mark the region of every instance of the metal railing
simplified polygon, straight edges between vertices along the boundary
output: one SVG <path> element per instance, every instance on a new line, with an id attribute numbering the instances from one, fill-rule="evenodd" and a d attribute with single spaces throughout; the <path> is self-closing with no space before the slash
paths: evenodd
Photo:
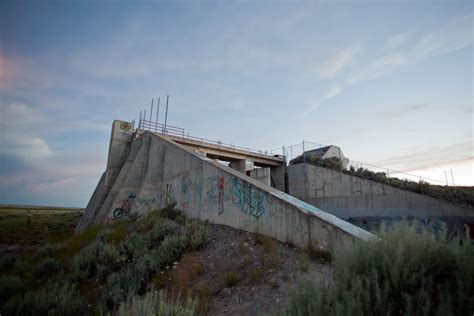
<path id="1" fill-rule="evenodd" d="M 162 134 L 180 138 L 183 140 L 190 140 L 198 142 L 203 145 L 211 145 L 224 148 L 227 150 L 246 152 L 250 154 L 257 154 L 267 156 L 273 156 L 272 152 L 265 150 L 258 150 L 246 147 L 238 146 L 232 143 L 225 143 L 225 142 L 207 139 L 200 137 L 191 136 L 189 133 L 185 133 L 185 129 L 177 127 L 163 124 L 151 121 L 144 119 L 140 119 L 138 127 L 139 130 L 146 130 Z"/>

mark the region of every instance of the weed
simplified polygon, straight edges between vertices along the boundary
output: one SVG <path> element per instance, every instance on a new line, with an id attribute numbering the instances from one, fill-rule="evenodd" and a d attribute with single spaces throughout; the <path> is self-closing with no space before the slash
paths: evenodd
<path id="1" fill-rule="evenodd" d="M 207 243 L 209 234 L 208 229 L 208 225 L 202 221 L 192 220 L 188 220 L 185 225 L 185 229 L 186 235 L 189 239 L 188 243 L 190 250 L 194 250 L 198 249 L 206 243 Z"/>
<path id="2" fill-rule="evenodd" d="M 177 203 L 173 203 L 169 204 L 164 208 L 159 211 L 159 215 L 162 217 L 167 218 L 174 221 L 180 225 L 184 225 L 186 221 L 186 217 L 181 210 L 180 210 L 175 207 Z"/>
<path id="3" fill-rule="evenodd" d="M 0 270 L 5 271 L 13 268 L 16 263 L 21 260 L 20 256 L 16 255 L 17 254 L 5 253 L 7 254 L 3 254 L 0 258 Z"/>
<path id="4" fill-rule="evenodd" d="M 2 313 L 9 315 L 15 314 L 16 315 L 73 315 L 84 314 L 86 303 L 79 295 L 74 285 L 64 282 L 60 283 L 56 282 L 52 282 L 41 288 L 39 290 L 26 292 L 24 295 L 16 295 L 9 299 L 3 308 Z"/>
<path id="5" fill-rule="evenodd" d="M 225 274 L 225 278 L 224 282 L 226 287 L 232 287 L 236 285 L 239 281 L 239 276 L 237 272 L 233 271 L 229 271 Z"/>
<path id="6" fill-rule="evenodd" d="M 47 243 L 47 244 L 40 248 L 39 253 L 38 251 L 39 256 L 44 257 L 52 257 L 59 251 L 67 249 L 67 246 L 63 243 Z"/>
<path id="7" fill-rule="evenodd" d="M 61 270 L 61 265 L 54 259 L 49 257 L 44 259 L 36 266 L 36 268 L 34 272 L 34 276 L 39 279 L 45 277 L 50 277 L 57 273 Z"/>
<path id="8" fill-rule="evenodd" d="M 185 316 L 190 316 L 195 314 L 197 302 L 189 297 L 181 303 L 179 298 L 170 301 L 165 295 L 163 291 L 158 292 L 154 291 L 150 291 L 142 297 L 134 295 L 129 295 L 125 303 L 120 305 L 117 315 L 121 316 L 130 315 L 162 315 Z"/>
<path id="9" fill-rule="evenodd" d="M 271 253 L 277 251 L 276 246 L 276 242 L 272 238 L 256 233 L 255 236 L 255 240 L 256 244 L 258 244 L 262 245 L 263 248 L 266 253 Z"/>
<path id="10" fill-rule="evenodd" d="M 322 249 L 315 249 L 307 247 L 305 250 L 311 260 L 313 260 L 317 262 L 326 263 L 330 263 L 332 260 L 332 256 L 330 252 Z"/>
<path id="11" fill-rule="evenodd" d="M 309 270 L 309 255 L 306 253 L 302 252 L 301 254 L 300 252 L 299 264 L 301 271 L 306 272 Z"/>
<path id="12" fill-rule="evenodd" d="M 125 237 L 128 231 L 127 226 L 128 228 L 128 222 L 126 221 L 119 221 L 114 225 L 110 228 L 111 230 L 108 236 L 108 240 L 112 242 L 118 242 L 122 241 Z"/>
<path id="13" fill-rule="evenodd" d="M 98 270 L 98 262 L 97 257 L 104 247 L 104 242 L 96 241 L 84 248 L 77 254 L 73 258 L 71 262 L 70 268 L 74 279 L 79 280 L 84 280 L 95 276 Z"/>
<path id="14" fill-rule="evenodd" d="M 20 277 L 16 276 L 0 276 L 0 305 L 1 305 L 5 304 L 7 300 L 15 295 L 16 295 L 25 291 L 27 287 L 23 280 Z"/>

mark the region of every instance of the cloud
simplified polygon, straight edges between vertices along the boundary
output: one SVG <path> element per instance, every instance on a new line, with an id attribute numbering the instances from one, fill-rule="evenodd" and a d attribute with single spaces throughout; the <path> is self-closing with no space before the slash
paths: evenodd
<path id="1" fill-rule="evenodd" d="M 31 107 L 21 103 L 14 102 L 7 105 L 2 112 L 2 119 L 0 120 L 0 124 L 4 128 L 6 127 L 17 126 L 21 124 L 27 124 L 31 123 L 40 119 L 40 115 L 37 110 L 36 110 Z"/>
<path id="2" fill-rule="evenodd" d="M 472 45 L 474 39 L 472 26 L 473 14 L 459 17 L 454 19 L 449 23 L 436 30 L 421 36 L 413 46 L 402 50 L 400 50 L 412 36 L 408 33 L 403 33 L 397 34 L 388 39 L 387 46 L 393 50 L 353 72 L 347 77 L 347 82 L 352 84 L 376 79 L 394 72 L 398 68 L 406 64 L 416 62 L 428 58 L 432 56 L 448 54 Z"/>
<path id="3" fill-rule="evenodd" d="M 397 53 L 392 53 L 381 57 L 377 59 L 371 63 L 364 69 L 354 73 L 349 76 L 348 83 L 355 83 L 363 81 L 373 80 L 390 73 L 400 66 L 405 64 L 409 60 L 401 54 Z"/>
<path id="4" fill-rule="evenodd" d="M 444 165 L 474 160 L 474 154 L 473 141 L 471 140 L 456 143 L 448 145 L 439 145 L 424 149 L 407 149 L 405 154 L 395 154 L 387 158 L 373 162 L 374 165 L 389 167 L 402 172 L 409 172 L 413 170 L 427 169 Z"/>
<path id="5" fill-rule="evenodd" d="M 354 47 L 350 47 L 342 50 L 334 55 L 324 63 L 316 66 L 315 69 L 316 74 L 322 79 L 329 79 L 334 77 L 340 73 L 344 68 L 353 62 L 358 51 L 358 49 Z"/>
<path id="6" fill-rule="evenodd" d="M 54 154 L 50 147 L 45 140 L 39 137 L 31 136 L 16 135 L 11 133 L 4 135 L 5 139 L 0 146 L 0 154 L 7 154 L 17 158 L 29 164 L 34 165 L 41 164 L 42 160 L 46 159 L 51 158 Z"/>
<path id="7" fill-rule="evenodd" d="M 446 54 L 465 48 L 473 43 L 473 14 L 468 15 L 457 18 L 441 28 L 437 30 L 424 35 L 418 43 L 413 49 L 413 55 L 419 58 L 425 58 L 429 56 Z"/>
<path id="8" fill-rule="evenodd" d="M 337 83 L 333 83 L 327 88 L 326 92 L 315 101 L 309 106 L 307 108 L 304 112 L 304 116 L 305 116 L 313 112 L 326 101 L 337 96 L 343 91 L 343 87 L 339 84 Z"/>
<path id="9" fill-rule="evenodd" d="M 391 50 L 400 48 L 402 46 L 411 38 L 411 34 L 407 32 L 403 33 L 400 33 L 393 36 L 389 38 L 389 39 L 387 42 L 387 48 Z"/>
<path id="10" fill-rule="evenodd" d="M 390 119 L 399 118 L 407 116 L 411 116 L 417 113 L 420 113 L 430 108 L 431 107 L 429 104 L 425 103 L 420 103 L 418 104 L 414 104 L 405 106 L 401 106 L 397 108 L 384 111 L 380 113 L 379 112 L 379 116 L 384 118 L 385 119 Z"/>

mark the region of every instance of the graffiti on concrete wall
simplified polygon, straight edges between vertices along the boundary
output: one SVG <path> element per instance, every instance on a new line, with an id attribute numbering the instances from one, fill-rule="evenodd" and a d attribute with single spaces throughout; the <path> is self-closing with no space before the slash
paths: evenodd
<path id="1" fill-rule="evenodd" d="M 131 202 L 135 199 L 136 195 L 133 193 L 129 193 L 128 198 L 124 200 L 121 207 L 115 209 L 113 213 L 113 218 L 117 219 L 118 218 L 124 217 L 129 215 L 131 210 Z"/>
<path id="2" fill-rule="evenodd" d="M 209 205 L 217 205 L 217 209 L 218 215 L 222 215 L 224 212 L 224 199 L 225 194 L 224 185 L 224 176 L 215 174 L 207 178 L 208 188 L 206 192 L 206 200 Z"/>
<path id="3" fill-rule="evenodd" d="M 244 213 L 252 216 L 258 219 L 261 216 L 265 213 L 265 207 L 266 197 L 265 193 L 253 187 L 249 184 L 240 180 L 239 180 L 235 175 L 232 179 L 232 202 L 239 207 L 240 210 Z"/>
<path id="4" fill-rule="evenodd" d="M 132 125 L 130 123 L 126 122 L 120 122 L 119 127 L 119 133 L 123 136 L 129 136 L 131 134 L 132 130 Z"/>
<path id="5" fill-rule="evenodd" d="M 135 199 L 136 203 L 140 204 L 146 207 L 150 207 L 154 205 L 159 205 L 160 203 L 160 198 L 157 196 L 158 197 L 141 198 L 137 198 Z"/>
<path id="6" fill-rule="evenodd" d="M 167 183 L 166 186 L 166 197 L 165 202 L 167 205 L 175 202 L 173 191 L 173 187 L 172 183 Z"/>
<path id="7" fill-rule="evenodd" d="M 179 188 L 180 192 L 179 197 L 179 206 L 184 209 L 188 208 L 193 198 L 196 199 L 196 196 L 200 190 L 199 176 L 192 173 L 187 172 L 181 176 L 179 184 Z"/>

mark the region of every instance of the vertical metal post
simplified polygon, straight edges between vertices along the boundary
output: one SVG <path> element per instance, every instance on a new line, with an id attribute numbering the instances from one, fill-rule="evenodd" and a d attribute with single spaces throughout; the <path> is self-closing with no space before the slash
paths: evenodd
<path id="1" fill-rule="evenodd" d="M 141 127 L 141 123 L 142 115 L 142 111 L 140 110 L 139 125 L 139 130 Z"/>
<path id="2" fill-rule="evenodd" d="M 152 122 L 152 118 L 153 108 L 154 99 L 153 98 L 151 104 L 150 119 L 150 124 Z"/>
<path id="3" fill-rule="evenodd" d="M 454 180 L 453 173 L 452 169 L 450 169 L 452 179 L 452 183 L 454 187 L 455 185 Z"/>
<path id="4" fill-rule="evenodd" d="M 157 107 L 156 122 L 156 127 L 158 127 L 158 118 L 159 114 L 160 102 L 160 98 L 158 98 Z"/>
<path id="5" fill-rule="evenodd" d="M 165 116 L 164 131 L 164 133 L 166 133 L 167 119 L 168 107 L 169 95 L 167 95 L 166 107 Z"/>
<path id="6" fill-rule="evenodd" d="M 449 185 L 447 176 L 447 172 L 445 171 L 444 170 L 446 182 L 447 187 Z"/>
<path id="7" fill-rule="evenodd" d="M 303 162 L 305 163 L 306 162 L 305 155 L 305 144 L 303 139 L 302 143 L 303 151 Z"/>
<path id="8" fill-rule="evenodd" d="M 341 151 L 339 146 L 337 146 L 338 148 L 339 161 L 340 169 L 340 183 L 342 183 L 342 171 L 343 165 L 342 167 Z"/>

